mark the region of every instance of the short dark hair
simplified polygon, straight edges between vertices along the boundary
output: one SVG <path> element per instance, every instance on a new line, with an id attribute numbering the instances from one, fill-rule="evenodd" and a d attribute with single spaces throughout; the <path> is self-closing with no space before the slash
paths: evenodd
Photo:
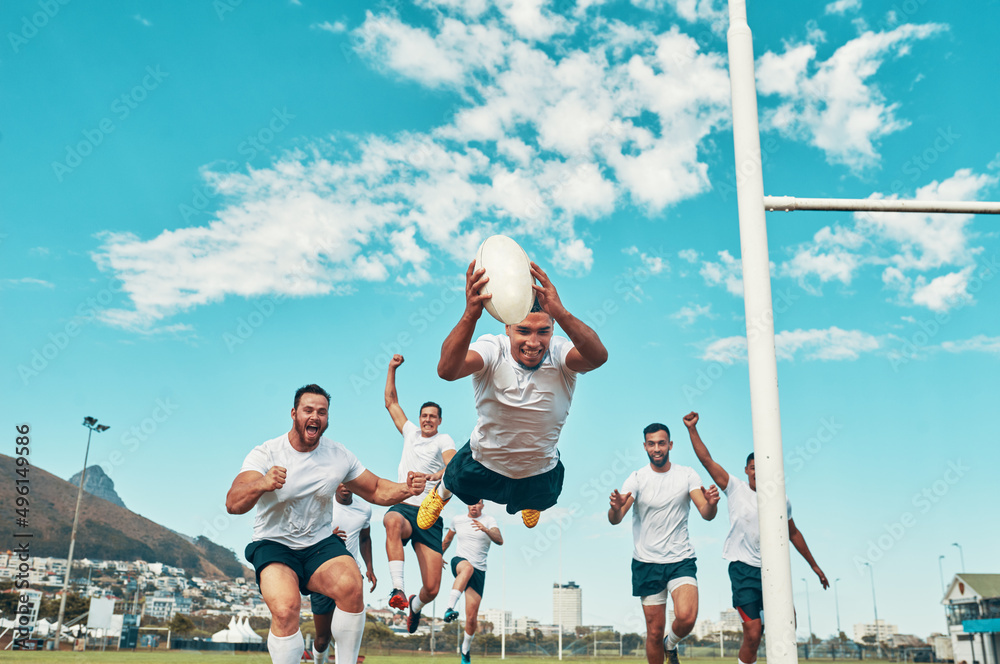
<path id="1" fill-rule="evenodd" d="M 437 408 L 438 413 L 438 417 L 441 418 L 442 416 L 442 409 L 440 405 L 432 401 L 428 401 L 421 405 L 419 412 L 422 413 L 422 410 L 427 407 L 433 407 Z"/>
<path id="2" fill-rule="evenodd" d="M 528 314 L 533 313 L 544 312 L 543 306 L 542 308 L 537 297 L 535 297 L 531 308 Z"/>
<path id="3" fill-rule="evenodd" d="M 754 460 L 754 453 L 750 453 L 747 458 L 745 466 L 750 464 L 749 463 Z"/>
<path id="4" fill-rule="evenodd" d="M 293 408 L 297 408 L 299 404 L 301 396 L 307 393 L 320 395 L 326 398 L 329 406 L 331 399 L 330 395 L 321 387 L 316 384 L 309 384 L 299 388 L 295 394 Z"/>
<path id="5" fill-rule="evenodd" d="M 665 431 L 667 435 L 668 439 L 670 439 L 670 434 L 669 430 L 667 426 L 661 423 L 652 423 L 645 427 L 643 431 L 644 436 L 660 431 Z"/>

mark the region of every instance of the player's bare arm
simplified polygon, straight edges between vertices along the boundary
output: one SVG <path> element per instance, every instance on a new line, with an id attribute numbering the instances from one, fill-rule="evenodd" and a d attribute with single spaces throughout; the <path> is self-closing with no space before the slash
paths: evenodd
<path id="1" fill-rule="evenodd" d="M 456 533 L 454 530 L 448 530 L 445 535 L 442 541 L 442 555 L 447 549 L 453 540 Z"/>
<path id="2" fill-rule="evenodd" d="M 559 325 L 575 347 L 567 354 L 566 363 L 571 370 L 578 372 L 588 371 L 598 368 L 607 361 L 608 353 L 596 332 L 569 312 L 563 305 L 556 289 L 544 271 L 532 261 L 531 266 L 531 274 L 540 283 L 532 285 L 539 304 Z"/>
<path id="3" fill-rule="evenodd" d="M 688 493 L 703 519 L 707 521 L 713 520 L 716 516 L 720 495 L 718 489 L 715 485 L 711 485 L 708 489 L 701 487 Z"/>
<path id="4" fill-rule="evenodd" d="M 503 540 L 502 535 L 498 527 L 488 528 L 484 526 L 477 520 L 473 519 L 472 522 L 474 528 L 483 532 L 489 537 L 494 544 L 501 545 L 503 544 Z"/>
<path id="5" fill-rule="evenodd" d="M 387 372 L 387 377 L 385 389 L 385 406 L 389 413 L 397 429 L 401 434 L 407 419 L 399 403 L 395 381 L 396 370 L 404 361 L 403 355 L 395 354 L 390 361 Z"/>
<path id="6" fill-rule="evenodd" d="M 634 501 L 633 495 L 629 492 L 622 494 L 617 490 L 613 490 L 610 496 L 610 506 L 608 514 L 609 522 L 613 525 L 619 524 L 627 513 Z"/>
<path id="7" fill-rule="evenodd" d="M 696 427 L 699 420 L 699 415 L 695 412 L 691 412 L 682 419 L 688 431 L 696 456 L 719 488 L 724 491 L 728 485 L 729 473 L 711 457 L 706 445 L 704 444 Z"/>
<path id="8" fill-rule="evenodd" d="M 381 478 L 366 470 L 358 477 L 353 480 L 343 482 L 344 486 L 368 502 L 382 506 L 391 506 L 399 503 L 412 496 L 423 494 L 426 480 L 426 475 L 409 471 L 406 484 L 397 483 Z"/>
<path id="9" fill-rule="evenodd" d="M 372 541 L 370 533 L 370 527 L 361 530 L 359 534 L 359 549 L 363 560 L 366 566 L 366 576 L 371 584 L 370 592 L 375 590 L 377 583 L 377 579 L 374 573 L 372 554 Z"/>
<path id="10" fill-rule="evenodd" d="M 788 519 L 789 539 L 796 549 L 803 557 L 817 575 L 823 588 L 827 589 L 830 585 L 827 578 L 814 559 L 802 534 L 795 525 L 793 519 Z"/>
<path id="11" fill-rule="evenodd" d="M 237 475 L 227 495 L 226 502 L 227 512 L 231 514 L 243 514 L 251 510 L 265 493 L 279 489 L 284 485 L 286 477 L 286 469 L 279 466 L 272 466 L 265 475 L 255 471 L 245 471 Z"/>
<path id="12" fill-rule="evenodd" d="M 455 450 L 446 450 L 441 453 L 441 458 L 444 462 L 444 468 L 427 476 L 427 482 L 439 482 L 444 475 L 444 471 L 448 470 L 448 464 L 451 463 L 451 458 L 456 454 Z"/>
<path id="13" fill-rule="evenodd" d="M 438 369 L 438 376 L 451 382 L 481 370 L 484 365 L 481 355 L 469 349 L 476 325 L 483 312 L 483 301 L 490 298 L 489 294 L 481 295 L 480 291 L 489 279 L 485 275 L 485 269 L 475 270 L 475 261 L 472 261 L 467 269 L 466 280 L 466 307 L 460 320 L 446 338 L 442 346 Z"/>

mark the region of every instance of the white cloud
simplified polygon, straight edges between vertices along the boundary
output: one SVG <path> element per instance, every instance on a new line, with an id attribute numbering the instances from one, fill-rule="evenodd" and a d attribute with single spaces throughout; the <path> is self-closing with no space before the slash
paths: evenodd
<path id="1" fill-rule="evenodd" d="M 699 318 L 703 317 L 714 318 L 714 316 L 711 312 L 711 305 L 699 305 L 692 303 L 685 306 L 670 316 L 672 319 L 679 320 L 681 324 L 686 326 L 691 324 Z"/>
<path id="2" fill-rule="evenodd" d="M 12 279 L 9 278 L 0 280 L 0 289 L 21 288 L 21 287 L 34 288 L 43 288 L 52 289 L 56 287 L 49 281 L 28 277 Z"/>
<path id="3" fill-rule="evenodd" d="M 696 250 L 692 249 L 685 249 L 678 252 L 678 257 L 687 262 L 692 264 L 696 263 L 699 259 L 700 255 Z"/>
<path id="4" fill-rule="evenodd" d="M 913 290 L 912 299 L 914 304 L 924 306 L 935 312 L 945 312 L 955 307 L 963 306 L 972 302 L 972 296 L 968 291 L 969 279 L 975 266 L 970 266 L 965 269 L 940 276 L 925 284 L 923 276 L 918 278 Z"/>
<path id="5" fill-rule="evenodd" d="M 855 271 L 863 264 L 863 257 L 856 251 L 864 242 L 864 238 L 857 232 L 837 226 L 832 228 L 828 226 L 823 228 L 814 235 L 812 243 L 804 244 L 797 248 L 794 257 L 782 266 L 782 273 L 796 279 L 803 288 L 815 294 L 819 294 L 819 289 L 811 283 L 817 279 L 821 284 L 836 280 L 846 285 L 850 284 Z"/>
<path id="6" fill-rule="evenodd" d="M 742 266 L 741 261 L 733 257 L 727 250 L 718 252 L 720 262 L 703 261 L 699 274 L 704 278 L 707 285 L 712 286 L 723 285 L 730 294 L 741 297 L 743 296 Z"/>
<path id="7" fill-rule="evenodd" d="M 867 333 L 856 330 L 845 330 L 835 327 L 825 329 L 796 330 L 779 332 L 775 336 L 775 349 L 778 360 L 794 360 L 801 354 L 804 359 L 829 361 L 840 360 L 856 360 L 863 354 L 878 350 L 882 345 L 879 339 Z M 746 359 L 746 338 L 742 336 L 736 336 L 716 340 L 709 344 L 703 352 L 701 359 L 729 364 Z"/>
<path id="8" fill-rule="evenodd" d="M 845 14 L 850 11 L 856 11 L 861 9 L 861 0 L 837 0 L 831 2 L 825 6 L 825 14 Z"/>
<path id="9" fill-rule="evenodd" d="M 880 159 L 875 145 L 880 138 L 904 128 L 909 122 L 897 117 L 898 104 L 889 103 L 877 86 L 867 83 L 889 57 L 905 55 L 915 42 L 932 37 L 947 28 L 939 24 L 912 25 L 907 23 L 887 32 L 866 32 L 843 45 L 827 61 L 815 62 L 816 50 L 811 44 L 789 45 L 783 54 L 766 53 L 759 58 L 757 65 L 758 92 L 762 95 L 777 95 L 780 100 L 777 107 L 763 110 L 763 126 L 789 137 L 805 141 L 822 150 L 830 163 L 845 165 L 855 171 L 876 165 Z"/>
<path id="10" fill-rule="evenodd" d="M 946 351 L 954 353 L 971 352 L 981 352 L 994 355 L 1000 357 L 1000 337 L 990 337 L 983 335 L 978 335 L 969 339 L 952 342 L 948 341 L 941 344 L 941 348 Z"/>
<path id="11" fill-rule="evenodd" d="M 134 21 L 135 20 L 145 27 L 150 27 L 153 25 L 152 22 L 138 14 L 137 14 L 133 16 Z"/>
<path id="12" fill-rule="evenodd" d="M 345 23 L 341 21 L 337 21 L 333 23 L 327 21 L 310 25 L 310 28 L 329 32 L 335 34 L 339 34 L 347 32 L 347 27 Z"/>
<path id="13" fill-rule="evenodd" d="M 648 254 L 639 250 L 635 245 L 622 250 L 627 255 L 638 256 L 641 263 L 641 269 L 649 274 L 656 275 L 661 273 L 670 271 L 670 262 L 661 256 Z"/>

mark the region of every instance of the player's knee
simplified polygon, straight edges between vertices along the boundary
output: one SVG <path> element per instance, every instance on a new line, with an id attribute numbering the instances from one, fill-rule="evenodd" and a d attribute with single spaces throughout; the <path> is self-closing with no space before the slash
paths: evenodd
<path id="1" fill-rule="evenodd" d="M 288 600 L 273 600 L 268 606 L 274 623 L 279 627 L 283 628 L 292 625 L 297 625 L 300 617 L 300 606 L 298 601 Z"/>
<path id="2" fill-rule="evenodd" d="M 752 621 L 743 624 L 744 635 L 744 642 L 752 648 L 759 647 L 762 637 L 763 630 L 760 621 Z"/>
<path id="3" fill-rule="evenodd" d="M 436 579 L 429 579 L 424 588 L 428 595 L 433 599 L 438 595 L 440 588 L 440 578 Z"/>
<path id="4" fill-rule="evenodd" d="M 657 642 L 662 641 L 665 635 L 665 631 L 663 625 L 647 625 L 647 640 L 651 642 Z"/>
<path id="5" fill-rule="evenodd" d="M 314 647 L 317 652 L 322 652 L 329 646 L 330 642 L 330 635 L 320 635 L 318 632 L 315 637 L 314 643 Z"/>

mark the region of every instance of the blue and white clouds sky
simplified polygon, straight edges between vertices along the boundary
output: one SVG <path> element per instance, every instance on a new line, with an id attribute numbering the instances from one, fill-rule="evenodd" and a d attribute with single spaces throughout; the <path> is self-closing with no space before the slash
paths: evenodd
<path id="1" fill-rule="evenodd" d="M 735 182 L 745 173 L 732 156 L 724 3 L 713 0 L 421 2 L 333 4 L 308 1 L 259 5 L 220 0 L 212 4 L 6 2 L 0 68 L 2 233 L 3 393 L 7 422 L 32 425 L 34 463 L 66 478 L 80 469 L 86 414 L 112 426 L 91 449 L 131 509 L 183 533 L 208 535 L 240 552 L 250 534 L 250 518 L 225 516 L 223 496 L 249 448 L 286 430 L 292 392 L 303 383 L 318 381 L 335 395 L 330 435 L 346 444 L 379 475 L 394 475 L 400 442 L 380 397 L 388 355 L 403 351 L 399 390 L 408 415 L 429 398 L 444 405 L 444 430 L 464 442 L 475 421 L 469 382 L 443 383 L 434 372 L 441 341 L 461 314 L 462 274 L 480 241 L 494 232 L 512 235 L 552 276 L 568 308 L 597 329 L 612 355 L 606 367 L 582 379 L 560 446 L 568 475 L 562 503 L 531 533 L 493 508 L 506 532 L 507 608 L 549 621 L 549 585 L 559 577 L 557 535 L 563 523 L 563 576 L 584 586 L 584 622 L 637 630 L 638 604 L 629 597 L 630 528 L 606 523 L 606 495 L 643 462 L 640 430 L 654 420 L 672 427 L 675 463 L 696 465 L 680 417 L 697 409 L 703 435 L 719 462 L 736 474 L 751 445 Z M 1000 460 L 992 424 L 1000 346 L 997 221 L 986 216 L 801 213 L 768 215 L 788 491 L 798 524 L 827 575 L 838 582 L 841 628 L 871 619 L 867 560 L 873 564 L 880 617 L 918 636 L 943 630 L 938 562 L 946 576 L 960 569 L 958 541 L 969 572 L 992 572 L 1000 536 L 987 516 L 996 505 L 991 472 Z M 1000 53 L 987 30 L 997 18 L 997 2 L 881 4 L 841 0 L 824 5 L 752 4 L 766 194 L 996 201 L 1000 163 L 991 74 Z M 712 524 L 693 520 L 704 618 L 729 606 L 728 581 L 720 552 L 727 526 L 724 511 Z M 809 579 L 814 632 L 835 632 L 834 601 L 797 556 L 792 565 L 801 616 Z M 500 575 L 496 573 L 485 607 L 500 606 Z M 389 578 L 376 534 L 381 587 Z M 500 329 L 484 318 L 480 333 Z"/>

